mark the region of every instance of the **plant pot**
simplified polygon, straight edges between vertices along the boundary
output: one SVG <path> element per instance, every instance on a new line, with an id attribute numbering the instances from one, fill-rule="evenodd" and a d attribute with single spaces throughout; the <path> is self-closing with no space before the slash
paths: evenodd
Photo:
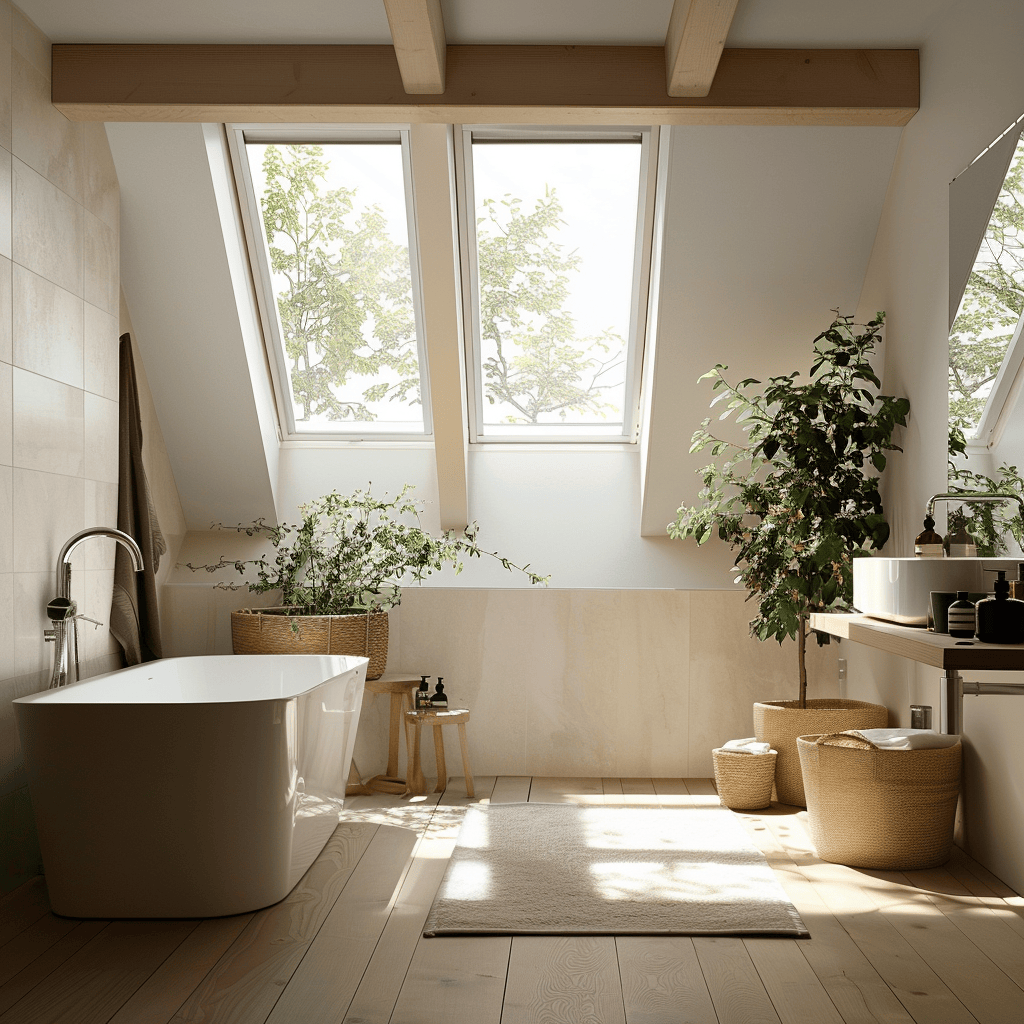
<path id="1" fill-rule="evenodd" d="M 234 654 L 329 654 L 368 657 L 366 679 L 371 680 L 381 678 L 386 668 L 388 645 L 388 614 L 378 611 L 345 615 L 310 615 L 296 614 L 287 607 L 243 609 L 231 613 L 232 645 Z"/>
<path id="2" fill-rule="evenodd" d="M 805 708 L 799 708 L 799 701 L 768 701 L 754 704 L 754 728 L 756 740 L 769 743 L 778 753 L 775 770 L 775 786 L 778 802 L 806 808 L 804 785 L 796 738 L 801 735 L 837 733 L 852 729 L 883 728 L 888 725 L 888 709 L 881 705 L 841 698 L 807 699 Z"/>

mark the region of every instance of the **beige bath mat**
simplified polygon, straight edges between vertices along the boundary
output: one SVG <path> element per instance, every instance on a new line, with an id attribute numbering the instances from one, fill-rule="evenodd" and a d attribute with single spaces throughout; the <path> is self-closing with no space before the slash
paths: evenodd
<path id="1" fill-rule="evenodd" d="M 525 803 L 501 805 L 474 805 L 468 809 L 456 847 L 425 926 L 426 936 L 478 934 L 679 935 L 775 935 L 805 938 L 809 932 L 768 865 L 732 813 L 719 806 L 635 807 Z"/>

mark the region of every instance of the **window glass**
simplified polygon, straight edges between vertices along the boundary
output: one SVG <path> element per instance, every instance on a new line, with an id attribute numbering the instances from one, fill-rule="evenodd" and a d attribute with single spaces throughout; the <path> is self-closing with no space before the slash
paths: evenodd
<path id="1" fill-rule="evenodd" d="M 269 286 L 268 317 L 277 345 L 279 398 L 289 418 L 288 431 L 295 436 L 429 434 L 422 393 L 413 268 L 410 263 L 410 229 L 407 208 L 407 177 L 403 143 L 395 132 L 393 141 L 287 142 L 246 141 L 248 165 L 266 245 L 263 256 Z"/>
<path id="2" fill-rule="evenodd" d="M 639 278 L 637 251 L 642 240 L 641 193 L 643 147 L 638 134 L 617 139 L 503 138 L 473 131 L 466 135 L 469 150 L 467 196 L 476 224 L 470 235 L 474 340 L 472 361 L 477 440 L 632 440 L 635 414 L 635 361 Z"/>
<path id="3" fill-rule="evenodd" d="M 971 436 L 980 421 L 1011 339 L 1024 312 L 1024 142 L 1018 142 L 967 283 L 949 338 L 949 388 L 950 422 Z"/>

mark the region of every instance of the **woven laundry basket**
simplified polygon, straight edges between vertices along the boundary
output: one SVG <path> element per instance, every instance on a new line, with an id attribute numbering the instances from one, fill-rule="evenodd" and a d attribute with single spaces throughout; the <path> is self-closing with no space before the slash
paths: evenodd
<path id="1" fill-rule="evenodd" d="M 804 775 L 810 835 L 820 859 L 856 867 L 893 870 L 923 869 L 940 865 L 949 859 L 960 783 L 961 743 L 939 749 L 876 749 L 866 740 L 842 734 L 798 737 L 798 747 Z"/>
<path id="2" fill-rule="evenodd" d="M 725 807 L 735 810 L 754 810 L 769 807 L 775 775 L 777 753 L 774 749 L 764 754 L 738 752 L 719 748 L 712 751 L 715 781 L 716 788 L 721 802 Z"/>
<path id="3" fill-rule="evenodd" d="M 291 609 L 287 607 L 243 609 L 231 613 L 232 645 L 234 654 L 329 654 L 368 657 L 366 679 L 371 680 L 381 678 L 386 668 L 389 634 L 387 613 L 378 611 L 367 614 L 339 615 L 290 615 Z"/>
<path id="4" fill-rule="evenodd" d="M 771 749 L 778 751 L 775 775 L 775 786 L 778 802 L 806 807 L 803 779 L 797 745 L 797 737 L 803 735 L 836 733 L 852 729 L 885 728 L 888 723 L 888 709 L 882 705 L 842 698 L 807 699 L 805 708 L 800 708 L 798 701 L 772 701 L 755 703 L 753 707 L 754 732 L 757 740 L 768 743 Z"/>

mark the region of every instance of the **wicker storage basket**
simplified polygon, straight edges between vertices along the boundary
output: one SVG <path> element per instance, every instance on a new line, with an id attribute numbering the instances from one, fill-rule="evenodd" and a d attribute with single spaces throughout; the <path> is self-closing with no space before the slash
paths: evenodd
<path id="1" fill-rule="evenodd" d="M 785 804 L 806 807 L 803 779 L 797 745 L 797 737 L 803 735 L 836 733 L 852 729 L 883 728 L 888 725 L 888 712 L 885 706 L 855 700 L 831 698 L 827 699 L 807 699 L 805 708 L 799 708 L 799 701 L 773 701 L 754 704 L 754 731 L 757 740 L 766 743 L 778 752 L 775 775 L 775 787 L 778 801 Z"/>
<path id="2" fill-rule="evenodd" d="M 861 868 L 893 870 L 925 869 L 943 864 L 949 858 L 960 782 L 961 742 L 945 748 L 892 750 L 878 749 L 866 741 L 852 736 L 800 736 L 798 747 L 804 773 L 810 836 L 821 859 Z"/>
<path id="3" fill-rule="evenodd" d="M 303 615 L 290 616 L 288 607 L 244 609 L 231 613 L 232 645 L 234 654 L 331 654 L 367 657 L 369 661 L 366 678 L 372 680 L 380 678 L 385 671 L 388 651 L 388 616 L 386 612 L 372 612 L 368 614 L 311 616 Z M 298 632 L 291 628 L 294 620 Z"/>
<path id="4" fill-rule="evenodd" d="M 725 807 L 736 810 L 756 810 L 770 806 L 777 752 L 771 749 L 767 754 L 743 753 L 722 749 L 716 749 L 712 751 L 716 787 L 721 802 Z"/>

